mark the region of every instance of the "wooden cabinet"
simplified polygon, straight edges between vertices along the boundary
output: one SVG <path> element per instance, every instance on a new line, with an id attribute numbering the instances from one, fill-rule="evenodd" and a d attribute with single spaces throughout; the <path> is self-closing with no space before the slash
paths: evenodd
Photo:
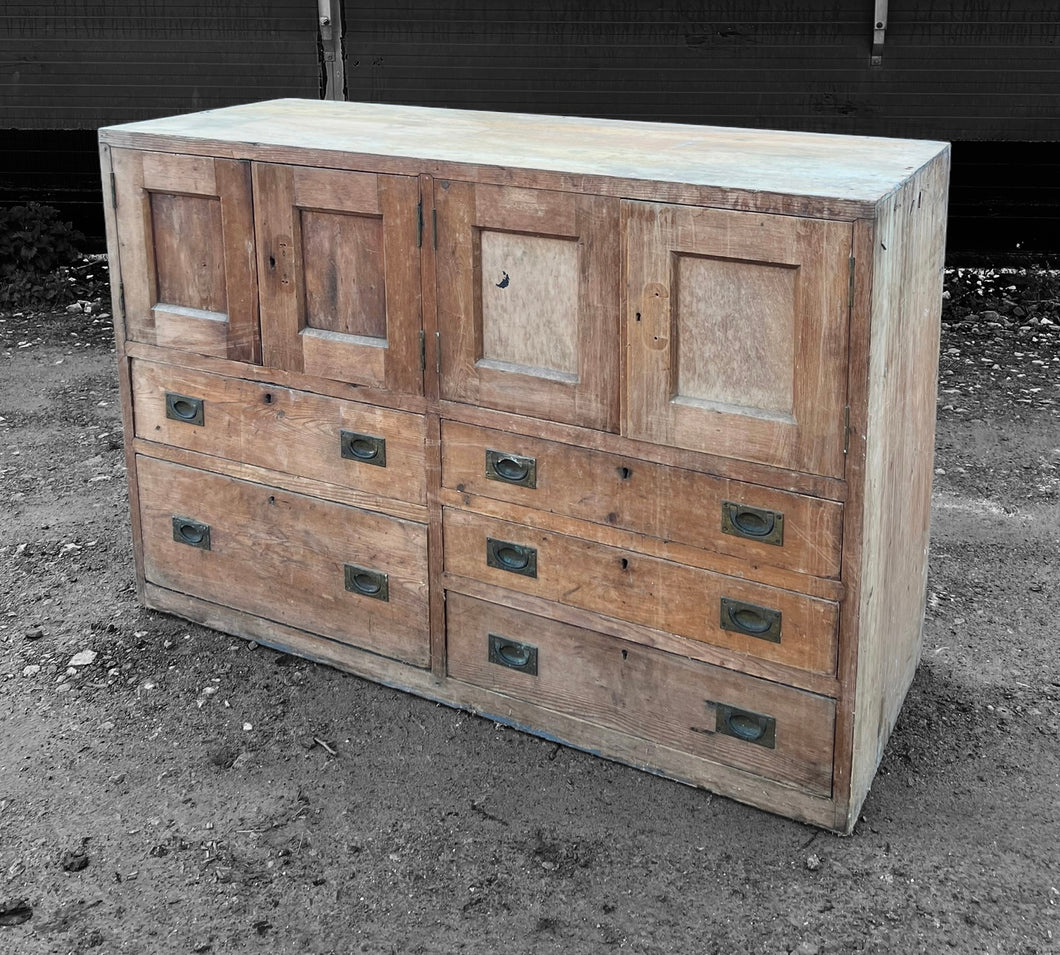
<path id="1" fill-rule="evenodd" d="M 942 144 L 302 101 L 276 101 L 101 130 L 138 583 L 147 604 L 840 832 L 852 829 L 917 663 L 925 581 L 948 149 Z"/>

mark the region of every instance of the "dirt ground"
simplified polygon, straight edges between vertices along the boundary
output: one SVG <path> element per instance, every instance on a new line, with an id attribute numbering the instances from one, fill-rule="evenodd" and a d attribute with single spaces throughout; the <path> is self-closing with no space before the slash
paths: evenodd
<path id="1" fill-rule="evenodd" d="M 1057 277 L 953 272 L 949 279 L 940 389 L 933 538 L 923 661 L 854 836 L 841 838 L 606 761 L 141 608 L 135 602 L 113 346 L 106 312 L 0 315 L 0 954 L 60 953 L 704 953 L 1044 953 L 1060 951 L 1060 676 L 1057 635 L 1060 522 L 1060 338 Z"/>

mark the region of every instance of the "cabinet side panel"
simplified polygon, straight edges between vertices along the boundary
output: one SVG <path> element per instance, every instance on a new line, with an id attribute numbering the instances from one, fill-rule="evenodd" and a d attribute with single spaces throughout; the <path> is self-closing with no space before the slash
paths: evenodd
<path id="1" fill-rule="evenodd" d="M 860 592 L 857 596 L 860 620 L 849 820 L 852 824 L 867 793 L 919 660 L 928 554 L 940 317 L 950 156 L 947 148 L 879 206 L 873 267 L 872 310 L 869 342 L 868 403 L 865 435 L 865 472 Z"/>

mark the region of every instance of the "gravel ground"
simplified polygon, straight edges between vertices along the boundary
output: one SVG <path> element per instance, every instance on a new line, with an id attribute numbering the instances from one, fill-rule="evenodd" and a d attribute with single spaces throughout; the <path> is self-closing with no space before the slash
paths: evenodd
<path id="1" fill-rule="evenodd" d="M 1060 472 L 1060 274 L 1031 270 L 950 270 L 942 345 L 933 537 L 923 660 L 857 830 L 844 839 L 577 752 L 142 608 L 135 603 L 110 319 L 99 297 L 86 290 L 76 312 L 0 314 L 0 497 L 5 501 L 0 570 L 0 953 L 576 953 L 938 953 L 1037 955 L 1059 951 L 1057 914 L 1060 897 L 1060 676 L 1056 655 Z"/>

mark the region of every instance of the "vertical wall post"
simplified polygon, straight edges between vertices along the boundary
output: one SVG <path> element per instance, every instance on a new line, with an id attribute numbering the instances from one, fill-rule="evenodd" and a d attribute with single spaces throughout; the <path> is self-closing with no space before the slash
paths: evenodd
<path id="1" fill-rule="evenodd" d="M 329 100 L 346 100 L 345 85 L 342 13 L 342 0 L 318 0 L 318 24 L 321 44 L 324 87 L 323 98 Z"/>
<path id="2" fill-rule="evenodd" d="M 870 67 L 881 68 L 883 64 L 883 51 L 887 26 L 888 8 L 888 0 L 875 0 L 873 42 L 870 60 Z"/>

